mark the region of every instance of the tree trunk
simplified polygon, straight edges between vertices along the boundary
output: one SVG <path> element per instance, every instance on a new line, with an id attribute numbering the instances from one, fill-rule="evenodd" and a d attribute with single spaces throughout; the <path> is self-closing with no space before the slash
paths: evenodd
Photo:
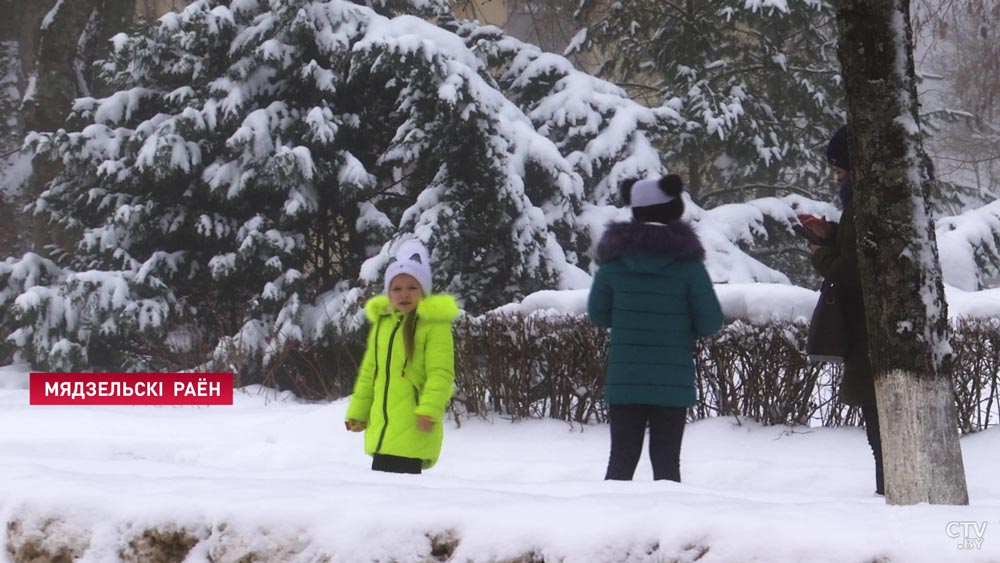
<path id="1" fill-rule="evenodd" d="M 25 185 L 28 154 L 19 152 L 24 138 L 24 126 L 19 110 L 23 93 L 27 82 L 25 70 L 32 68 L 35 51 L 37 35 L 42 18 L 51 6 L 46 4 L 49 0 L 37 0 L 33 2 L 22 0 L 0 0 L 0 11 L 5 15 L 0 21 L 0 116 L 0 202 L 0 257 L 19 256 L 31 247 L 32 220 L 22 209 L 29 199 Z"/>
<path id="2" fill-rule="evenodd" d="M 889 504 L 968 504 L 968 498 L 959 440 L 951 378 L 951 349 L 947 340 L 947 312 L 933 222 L 929 214 L 923 188 L 927 178 L 923 165 L 909 15 L 909 0 L 842 0 L 837 13 L 840 36 L 840 55 L 846 93 L 860 267 L 885 462 L 886 499 Z"/>
<path id="3" fill-rule="evenodd" d="M 22 114 L 27 130 L 42 131 L 54 131 L 64 125 L 71 103 L 76 94 L 74 61 L 76 57 L 78 41 L 99 0 L 65 0 L 52 8 L 43 19 L 34 70 L 35 82 L 31 97 L 26 99 Z"/>
<path id="4" fill-rule="evenodd" d="M 903 505 L 927 502 L 934 504 L 968 504 L 968 496 L 956 422 L 957 413 L 950 379 L 939 377 L 923 377 L 916 373 L 898 370 L 876 378 L 876 391 L 882 439 L 887 496 L 887 503 Z"/>
<path id="5" fill-rule="evenodd" d="M 117 33 L 127 31 L 135 14 L 136 0 L 100 0 L 96 9 L 96 15 L 87 30 L 86 44 L 77 57 L 89 65 L 94 61 L 107 58 L 111 52 L 111 43 L 109 39 Z M 93 68 L 87 68 L 85 74 L 91 96 L 101 98 L 113 93 Z"/>
<path id="6" fill-rule="evenodd" d="M 124 30 L 129 23 L 134 10 L 135 0 L 73 0 L 53 1 L 22 0 L 14 4 L 28 4 L 34 7 L 22 23 L 22 29 L 28 28 L 33 32 L 20 38 L 25 71 L 33 78 L 21 108 L 20 118 L 26 131 L 55 131 L 64 126 L 74 98 L 87 92 L 80 91 L 82 81 L 88 89 L 92 86 L 87 68 L 93 61 L 93 57 L 107 54 L 107 40 L 113 35 Z M 61 164 L 42 156 L 33 158 L 30 185 L 30 197 L 37 198 L 61 170 Z M 32 242 L 36 252 L 44 252 L 45 246 L 53 243 L 68 246 L 73 243 L 69 234 L 53 229 L 41 216 L 35 216 L 32 227 Z M 97 38 L 81 38 L 89 26 L 98 34 Z M 78 59 L 84 68 L 77 69 Z M 46 7 L 45 11 L 38 10 L 42 6 Z"/>

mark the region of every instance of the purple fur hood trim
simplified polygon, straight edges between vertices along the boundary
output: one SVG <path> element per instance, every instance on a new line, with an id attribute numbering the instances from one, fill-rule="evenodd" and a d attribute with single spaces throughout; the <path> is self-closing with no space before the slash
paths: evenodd
<path id="1" fill-rule="evenodd" d="M 624 222 L 613 222 L 609 224 L 597 247 L 597 263 L 602 263 L 619 258 L 629 252 L 644 252 L 664 254 L 679 260 L 702 260 L 705 256 L 705 251 L 697 235 L 689 224 L 679 219 L 666 224 L 645 223 L 636 221 Z"/>

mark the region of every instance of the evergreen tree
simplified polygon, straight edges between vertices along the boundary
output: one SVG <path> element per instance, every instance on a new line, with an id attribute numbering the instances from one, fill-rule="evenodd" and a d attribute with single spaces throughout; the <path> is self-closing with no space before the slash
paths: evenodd
<path id="1" fill-rule="evenodd" d="M 679 114 L 669 108 L 649 108 L 630 99 L 624 89 L 575 68 L 573 62 L 562 56 L 545 52 L 508 35 L 494 26 L 482 26 L 473 22 L 451 22 L 445 26 L 452 28 L 484 62 L 487 71 L 499 89 L 529 117 L 537 130 L 555 143 L 583 179 L 585 200 L 596 205 L 621 204 L 617 187 L 623 179 L 644 177 L 664 172 L 660 156 L 651 142 L 672 126 L 676 127 L 682 122 Z"/>
<path id="2" fill-rule="evenodd" d="M 661 2 L 654 0 L 629 0 L 610 3 L 582 0 L 581 11 L 592 22 L 579 45 L 604 54 L 601 75 L 627 86 L 635 98 L 655 107 L 668 108 L 682 115 L 682 123 L 660 141 L 666 164 L 674 171 L 687 171 L 693 196 L 702 203 L 739 200 L 786 191 L 810 190 L 816 195 L 827 197 L 828 173 L 820 154 L 831 132 L 842 122 L 842 94 L 835 52 L 836 42 L 832 10 L 826 0 L 791 0 L 776 2 L 757 0 L 689 0 L 685 2 Z"/>
<path id="3" fill-rule="evenodd" d="M 965 252 L 941 253 L 940 259 L 944 282 L 948 285 L 964 291 L 973 292 L 1000 286 L 1000 224 L 1000 200 L 996 200 L 979 208 L 966 211 L 960 215 L 935 219 L 938 241 L 943 244 L 948 242 L 950 249 L 963 248 Z"/>
<path id="4" fill-rule="evenodd" d="M 350 0 L 355 3 L 370 8 L 377 13 L 390 18 L 401 15 L 412 15 L 429 19 L 440 17 L 446 17 L 452 12 L 448 0 Z"/>
<path id="5" fill-rule="evenodd" d="M 102 77 L 117 91 L 108 97 L 77 99 L 68 129 L 33 136 L 35 151 L 62 160 L 64 168 L 36 203 L 36 211 L 80 238 L 65 254 L 66 278 L 34 301 L 23 300 L 3 322 L 21 330 L 22 340 L 46 340 L 28 351 L 34 363 L 48 366 L 139 367 L 157 363 L 144 352 L 153 341 L 181 348 L 235 334 L 234 345 L 267 359 L 289 348 L 313 346 L 332 331 L 356 322 L 360 279 L 380 285 L 381 272 L 397 239 L 415 237 L 427 242 L 433 253 L 437 287 L 456 294 L 468 311 L 477 312 L 509 302 L 535 290 L 563 285 L 562 276 L 573 272 L 550 226 L 572 233 L 582 182 L 571 166 L 523 114 L 480 75 L 480 61 L 452 34 L 416 17 L 384 18 L 359 2 L 301 0 L 199 0 L 132 36 L 118 36 Z M 368 2 L 389 14 L 406 7 L 402 2 Z M 413 1 L 412 8 L 435 11 L 441 3 Z M 8 285 L 18 264 L 10 262 L 0 275 Z"/>

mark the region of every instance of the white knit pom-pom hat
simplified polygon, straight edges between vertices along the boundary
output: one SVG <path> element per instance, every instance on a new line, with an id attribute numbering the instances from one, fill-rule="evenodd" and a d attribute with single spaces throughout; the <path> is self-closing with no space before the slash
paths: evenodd
<path id="1" fill-rule="evenodd" d="M 430 295 L 432 287 L 432 272 L 430 266 L 429 253 L 426 247 L 418 240 L 412 239 L 403 242 L 397 249 L 394 261 L 386 269 L 384 281 L 386 294 L 388 294 L 392 279 L 401 274 L 409 274 L 418 281 L 425 296 Z"/>

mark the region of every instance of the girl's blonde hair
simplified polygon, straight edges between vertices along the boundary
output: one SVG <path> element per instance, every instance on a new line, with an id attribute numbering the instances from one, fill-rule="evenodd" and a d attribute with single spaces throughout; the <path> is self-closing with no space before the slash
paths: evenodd
<path id="1" fill-rule="evenodd" d="M 404 343 L 407 363 L 412 362 L 415 344 L 414 345 L 417 317 L 416 310 L 406 314 L 403 325 L 404 337 Z"/>

